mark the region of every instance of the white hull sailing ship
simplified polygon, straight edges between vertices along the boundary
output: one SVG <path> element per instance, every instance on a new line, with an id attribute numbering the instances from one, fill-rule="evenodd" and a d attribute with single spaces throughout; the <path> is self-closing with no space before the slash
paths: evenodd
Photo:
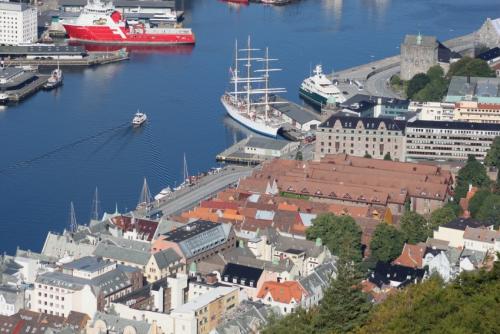
<path id="1" fill-rule="evenodd" d="M 235 56 L 234 69 L 230 68 L 232 76 L 230 81 L 233 86 L 233 91 L 227 92 L 221 97 L 221 101 L 230 117 L 246 127 L 258 133 L 272 137 L 277 137 L 279 130 L 286 121 L 282 118 L 281 112 L 274 108 L 273 105 L 287 102 L 278 102 L 274 97 L 275 94 L 287 92 L 282 88 L 269 88 L 269 73 L 280 70 L 281 69 L 269 68 L 269 62 L 278 59 L 270 59 L 267 47 L 263 58 L 253 56 L 252 52 L 261 50 L 251 48 L 249 36 L 247 48 L 238 50 L 237 41 L 235 47 Z M 259 62 L 263 64 L 262 68 L 256 70 L 252 70 L 252 66 L 254 62 Z M 242 66 L 246 67 L 246 76 L 240 74 Z M 245 58 L 240 57 L 240 51 L 246 54 Z M 243 61 L 243 65 L 239 64 Z"/>

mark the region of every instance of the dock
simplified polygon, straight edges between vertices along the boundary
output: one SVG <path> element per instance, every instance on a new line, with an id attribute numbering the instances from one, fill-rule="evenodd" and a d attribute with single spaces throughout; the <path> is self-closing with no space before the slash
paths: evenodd
<path id="1" fill-rule="evenodd" d="M 248 137 L 236 143 L 217 155 L 216 156 L 216 161 L 220 162 L 236 164 L 247 165 L 257 165 L 266 160 L 264 157 L 257 155 L 245 153 L 244 149 L 249 140 L 250 137 Z"/>
<path id="2" fill-rule="evenodd" d="M 124 61 L 129 59 L 128 53 L 124 52 L 92 52 L 86 57 L 79 59 L 38 59 L 16 58 L 3 60 L 6 66 L 37 66 L 54 67 L 58 66 L 65 67 L 87 67 L 91 66 L 102 65 Z"/>
<path id="3" fill-rule="evenodd" d="M 40 90 L 47 81 L 50 76 L 46 75 L 37 74 L 37 79 L 23 87 L 16 90 L 10 91 L 8 92 L 9 102 L 17 103 L 21 101 L 30 96 L 36 92 Z"/>

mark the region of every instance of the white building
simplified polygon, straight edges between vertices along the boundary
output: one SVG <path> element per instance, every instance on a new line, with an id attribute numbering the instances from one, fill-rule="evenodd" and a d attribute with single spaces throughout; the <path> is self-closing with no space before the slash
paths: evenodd
<path id="1" fill-rule="evenodd" d="M 418 112 L 417 119 L 421 120 L 432 121 L 453 121 L 455 104 L 454 103 L 434 102 L 418 102 L 414 101 L 410 103 L 408 110 L 414 112 Z"/>
<path id="2" fill-rule="evenodd" d="M 38 38 L 37 29 L 37 9 L 34 7 L 24 3 L 20 3 L 0 2 L 0 44 L 15 45 L 26 43 L 32 43 L 36 42 Z"/>

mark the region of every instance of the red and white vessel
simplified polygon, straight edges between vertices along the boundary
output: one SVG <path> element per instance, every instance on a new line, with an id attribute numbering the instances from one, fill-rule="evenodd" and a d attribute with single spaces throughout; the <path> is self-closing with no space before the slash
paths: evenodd
<path id="1" fill-rule="evenodd" d="M 63 25 L 70 39 L 71 40 L 89 43 L 134 45 L 164 45 L 187 44 L 194 44 L 196 39 L 190 28 L 167 27 L 169 28 L 151 27 L 147 24 L 140 22 L 128 22 L 124 20 L 120 12 L 116 10 L 111 1 L 89 0 L 87 4 L 83 9 L 80 15 L 75 20 L 64 20 Z"/>

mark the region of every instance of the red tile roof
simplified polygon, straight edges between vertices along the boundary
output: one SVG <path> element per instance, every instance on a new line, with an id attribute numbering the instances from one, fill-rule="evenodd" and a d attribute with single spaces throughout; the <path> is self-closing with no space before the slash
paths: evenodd
<path id="1" fill-rule="evenodd" d="M 398 258 L 393 261 L 393 264 L 395 264 L 411 268 L 419 268 L 419 269 L 423 268 L 423 257 L 425 253 L 426 247 L 426 243 L 410 244 L 405 243 L 404 247 L 401 254 Z"/>
<path id="2" fill-rule="evenodd" d="M 288 304 L 292 303 L 291 302 L 293 298 L 298 304 L 307 293 L 303 287 L 296 281 L 274 282 L 276 281 L 265 281 L 257 295 L 257 298 L 265 298 L 269 293 L 273 301 Z"/>

